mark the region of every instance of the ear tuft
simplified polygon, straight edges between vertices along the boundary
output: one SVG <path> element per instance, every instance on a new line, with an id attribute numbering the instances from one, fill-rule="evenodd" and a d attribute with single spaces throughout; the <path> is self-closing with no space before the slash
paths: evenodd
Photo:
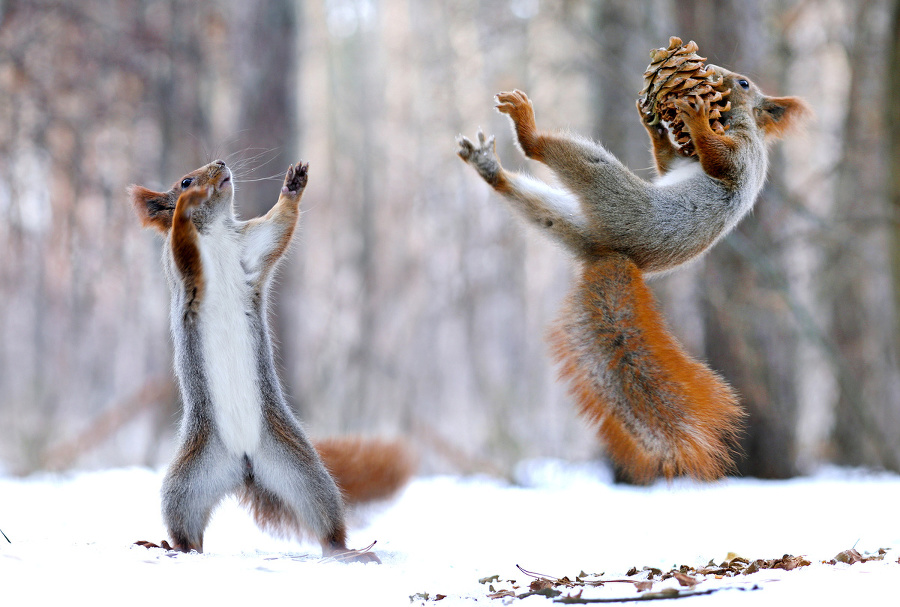
<path id="1" fill-rule="evenodd" d="M 162 193 L 153 191 L 138 185 L 133 185 L 128 188 L 128 195 L 135 211 L 143 227 L 153 228 L 163 234 L 167 233 L 171 227 L 175 202 L 172 198 L 171 193 Z"/>
<path id="2" fill-rule="evenodd" d="M 798 97 L 764 97 L 762 102 L 756 108 L 756 120 L 758 125 L 767 139 L 781 138 L 790 131 L 801 127 L 812 117 L 813 113 L 809 105 L 802 99 Z"/>

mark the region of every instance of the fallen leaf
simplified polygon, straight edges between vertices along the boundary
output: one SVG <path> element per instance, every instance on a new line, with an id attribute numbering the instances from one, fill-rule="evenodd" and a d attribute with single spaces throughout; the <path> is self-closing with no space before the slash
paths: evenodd
<path id="1" fill-rule="evenodd" d="M 812 563 L 801 556 L 796 557 L 789 555 L 785 555 L 771 568 L 780 568 L 789 571 L 802 566 L 808 566 Z"/>
<path id="2" fill-rule="evenodd" d="M 698 580 L 692 577 L 680 572 L 675 572 L 673 576 L 679 583 L 683 587 L 691 587 L 695 586 L 698 582 Z"/>
<path id="3" fill-rule="evenodd" d="M 865 560 L 859 552 L 851 548 L 852 549 L 845 550 L 837 554 L 834 558 L 837 562 L 841 562 L 849 564 L 853 564 L 859 562 L 865 562 Z"/>
<path id="4" fill-rule="evenodd" d="M 761 559 L 757 559 L 749 564 L 743 571 L 743 575 L 747 575 L 755 573 L 764 567 L 765 563 Z"/>
<path id="5" fill-rule="evenodd" d="M 537 592 L 554 586 L 554 583 L 548 579 L 545 578 L 533 579 L 529 585 L 530 591 Z"/>

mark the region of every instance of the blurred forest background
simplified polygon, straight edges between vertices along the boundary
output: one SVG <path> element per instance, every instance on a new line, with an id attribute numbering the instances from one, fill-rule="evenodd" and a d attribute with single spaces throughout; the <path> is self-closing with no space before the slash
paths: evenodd
<path id="1" fill-rule="evenodd" d="M 243 218 L 261 214 L 275 202 L 286 165 L 303 158 L 311 167 L 300 236 L 281 272 L 274 313 L 282 374 L 293 405 L 315 437 L 345 432 L 408 437 L 421 454 L 423 471 L 506 473 L 521 458 L 547 456 L 581 460 L 602 456 L 601 446 L 576 416 L 546 353 L 543 335 L 567 289 L 573 267 L 562 251 L 516 220 L 476 174 L 455 156 L 457 133 L 495 132 L 504 165 L 548 176 L 515 149 L 506 119 L 493 111 L 493 94 L 515 87 L 529 92 L 541 126 L 566 128 L 596 137 L 639 174 L 651 178 L 649 146 L 634 107 L 651 48 L 667 45 L 670 34 L 697 41 L 708 61 L 747 74 L 769 93 L 803 95 L 817 113 L 807 132 L 774 147 L 769 181 L 753 215 L 700 262 L 652 283 L 679 338 L 735 385 L 752 416 L 742 446 L 741 474 L 786 478 L 827 462 L 900 470 L 900 372 L 897 365 L 900 294 L 900 2 L 893 0 L 503 0 L 0 0 L 0 473 L 137 464 L 161 465 L 170 458 L 180 405 L 172 380 L 167 291 L 159 261 L 161 241 L 139 227 L 124 191 L 131 182 L 165 190 L 184 173 L 221 156 L 238 172 L 237 205 Z"/>

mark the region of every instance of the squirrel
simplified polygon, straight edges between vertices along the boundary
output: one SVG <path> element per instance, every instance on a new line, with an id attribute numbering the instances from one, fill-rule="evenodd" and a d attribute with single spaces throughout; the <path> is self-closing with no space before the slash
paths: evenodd
<path id="1" fill-rule="evenodd" d="M 526 157 L 547 164 L 562 185 L 556 188 L 529 176 L 503 169 L 496 155 L 494 139 L 479 130 L 476 144 L 460 134 L 458 153 L 515 211 L 574 254 L 581 272 L 548 335 L 550 349 L 580 413 L 597 431 L 618 468 L 637 483 L 660 476 L 687 475 L 704 481 L 719 478 L 731 469 L 734 446 L 744 415 L 734 390 L 715 372 L 688 354 L 667 328 L 644 276 L 666 272 L 699 257 L 727 233 L 750 211 L 766 179 L 769 142 L 783 135 L 808 115 L 808 105 L 797 97 L 767 97 L 747 77 L 710 65 L 730 89 L 731 108 L 721 118 L 729 130 L 719 135 L 710 126 L 708 100 L 674 102 L 696 148 L 697 158 L 680 155 L 664 124 L 651 125 L 642 115 L 642 122 L 650 137 L 658 176 L 651 182 L 638 177 L 601 145 L 573 134 L 537 130 L 532 102 L 519 90 L 497 94 L 496 110 L 510 117 L 517 141 Z"/>
<path id="2" fill-rule="evenodd" d="M 162 547 L 173 550 L 202 552 L 204 531 L 216 504 L 227 494 L 237 494 L 262 529 L 297 535 L 309 529 L 321 543 L 323 555 L 345 560 L 381 562 L 373 552 L 349 550 L 346 543 L 345 505 L 385 498 L 404 485 L 412 471 L 411 459 L 402 444 L 371 439 L 339 438 L 312 444 L 288 405 L 277 375 L 267 317 L 267 307 L 273 272 L 289 246 L 298 221 L 300 200 L 308 180 L 308 163 L 289 166 L 276 204 L 266 215 L 243 222 L 235 217 L 232 173 L 223 160 L 217 160 L 185 175 L 165 193 L 134 185 L 129 188 L 130 199 L 142 225 L 164 235 L 163 264 L 171 296 L 170 322 L 174 345 L 175 369 L 183 404 L 179 449 L 165 476 L 162 488 L 162 513 L 172 544 L 162 541 Z M 157 544 L 137 542 L 150 548 Z"/>

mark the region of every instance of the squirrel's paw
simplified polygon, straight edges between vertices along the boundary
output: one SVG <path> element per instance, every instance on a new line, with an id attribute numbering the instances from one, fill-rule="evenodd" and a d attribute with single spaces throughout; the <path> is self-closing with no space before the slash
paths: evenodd
<path id="1" fill-rule="evenodd" d="M 674 103 L 676 110 L 681 118 L 690 130 L 692 125 L 702 125 L 705 123 L 708 127 L 710 116 L 710 105 L 708 100 L 697 97 L 694 104 L 690 102 L 685 98 L 676 99 Z"/>
<path id="2" fill-rule="evenodd" d="M 281 190 L 281 195 L 292 196 L 296 196 L 304 190 L 308 180 L 308 163 L 301 162 L 295 165 L 290 165 L 286 173 L 283 186 Z"/>
<path id="3" fill-rule="evenodd" d="M 641 104 L 640 100 L 636 100 L 636 107 L 641 119 L 641 122 L 652 138 L 663 140 L 668 138 L 668 129 L 658 116 L 654 116 L 645 112 Z"/>
<path id="4" fill-rule="evenodd" d="M 470 164 L 490 183 L 495 179 L 501 168 L 495 152 L 495 139 L 493 135 L 486 137 L 480 128 L 477 134 L 477 145 L 463 135 L 457 136 L 457 142 L 459 146 L 457 153 L 463 160 Z"/>
<path id="5" fill-rule="evenodd" d="M 498 93 L 495 98 L 497 102 L 496 109 L 501 113 L 507 114 L 513 122 L 520 146 L 527 157 L 537 160 L 542 160 L 541 146 L 538 145 L 538 135 L 532 103 L 524 92 L 517 90 Z"/>
<path id="6" fill-rule="evenodd" d="M 486 138 L 482 130 L 478 129 L 477 136 L 478 143 L 477 147 L 471 140 L 461 134 L 457 136 L 457 142 L 460 147 L 457 153 L 464 160 L 468 162 L 472 162 L 476 160 L 481 156 L 495 157 L 495 137 L 492 135 Z"/>
<path id="7" fill-rule="evenodd" d="M 213 192 L 212 186 L 194 186 L 183 191 L 180 195 L 176 204 L 175 215 L 177 217 L 190 218 L 193 210 L 205 202 L 209 200 Z"/>
<path id="8" fill-rule="evenodd" d="M 517 90 L 498 93 L 496 96 L 497 103 L 496 108 L 499 112 L 509 115 L 518 123 L 520 119 L 530 115 L 533 119 L 533 106 L 531 101 L 523 91 Z"/>

